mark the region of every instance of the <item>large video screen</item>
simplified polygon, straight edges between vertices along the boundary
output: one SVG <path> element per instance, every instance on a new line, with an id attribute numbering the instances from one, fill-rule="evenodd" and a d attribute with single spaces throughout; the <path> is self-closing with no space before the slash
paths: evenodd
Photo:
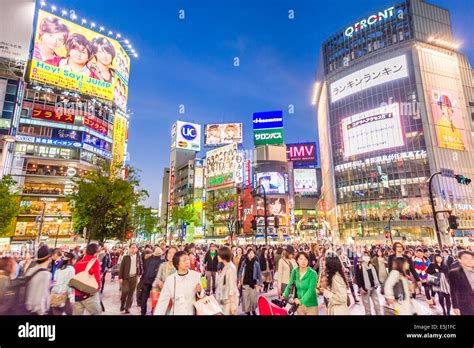
<path id="1" fill-rule="evenodd" d="M 237 143 L 242 143 L 242 123 L 227 123 L 223 124 L 207 124 L 205 127 L 205 145 L 210 146 L 217 146 L 226 144 Z"/>
<path id="2" fill-rule="evenodd" d="M 91 96 L 113 101 L 125 111 L 127 102 L 130 59 L 128 55 L 117 41 L 77 24 L 39 9 L 34 42 L 34 49 L 31 64 L 30 79 L 72 90 Z"/>
<path id="3" fill-rule="evenodd" d="M 295 192 L 300 193 L 317 193 L 317 184 L 316 169 L 304 169 L 294 169 L 293 174 L 294 188 Z"/>
<path id="4" fill-rule="evenodd" d="M 438 141 L 438 145 L 443 148 L 458 150 L 467 150 L 467 142 L 464 123 L 461 114 L 459 106 L 459 101 L 456 93 L 444 90 L 433 90 L 431 92 L 431 98 L 432 112 L 437 134 Z"/>
<path id="5" fill-rule="evenodd" d="M 360 113 L 346 118 L 341 121 L 342 125 L 342 132 L 344 144 L 344 155 L 346 158 L 352 156 L 371 152 L 389 148 L 399 147 L 404 145 L 404 138 L 398 103 L 394 103 L 385 106 Z"/>
<path id="6" fill-rule="evenodd" d="M 256 184 L 264 187 L 266 194 L 285 194 L 287 190 L 286 185 L 285 174 L 278 172 L 261 172 L 256 174 Z"/>

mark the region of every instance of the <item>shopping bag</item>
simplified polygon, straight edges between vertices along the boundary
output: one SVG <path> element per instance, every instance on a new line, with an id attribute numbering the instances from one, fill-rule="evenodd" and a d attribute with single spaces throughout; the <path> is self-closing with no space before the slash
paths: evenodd
<path id="1" fill-rule="evenodd" d="M 153 289 L 151 293 L 151 298 L 152 312 L 154 312 L 156 306 L 159 299 L 160 293 L 161 292 L 157 290 L 159 289 Z"/>
<path id="2" fill-rule="evenodd" d="M 210 295 L 212 296 L 207 296 L 195 302 L 194 305 L 196 309 L 197 315 L 223 315 L 222 310 L 214 296 Z"/>

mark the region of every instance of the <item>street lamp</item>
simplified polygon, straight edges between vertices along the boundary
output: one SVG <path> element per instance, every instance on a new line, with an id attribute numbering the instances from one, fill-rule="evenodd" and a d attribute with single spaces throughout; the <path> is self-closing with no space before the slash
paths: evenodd
<path id="1" fill-rule="evenodd" d="M 267 205 L 266 192 L 264 186 L 260 184 L 252 191 L 252 195 L 254 198 L 261 195 L 257 193 L 257 191 L 260 187 L 261 188 L 263 189 L 264 209 L 264 229 L 265 243 L 267 246 L 268 242 L 267 223 Z"/>
<path id="2" fill-rule="evenodd" d="M 57 232 L 55 240 L 55 249 L 57 246 L 57 242 L 60 229 L 60 227 L 63 221 L 62 214 L 60 213 L 58 218 L 57 221 L 58 225 Z"/>

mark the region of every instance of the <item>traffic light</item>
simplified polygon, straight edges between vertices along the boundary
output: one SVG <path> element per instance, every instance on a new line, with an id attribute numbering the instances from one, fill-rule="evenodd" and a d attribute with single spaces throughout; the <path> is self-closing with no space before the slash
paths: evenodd
<path id="1" fill-rule="evenodd" d="M 386 239 L 390 239 L 390 232 L 384 232 L 384 236 Z"/>
<path id="2" fill-rule="evenodd" d="M 252 225 L 252 230 L 256 231 L 257 229 L 257 222 L 254 218 L 251 223 Z"/>
<path id="3" fill-rule="evenodd" d="M 131 232 L 127 232 L 126 237 L 127 240 L 129 240 L 133 237 L 133 233 Z"/>
<path id="4" fill-rule="evenodd" d="M 279 228 L 279 218 L 280 217 L 276 216 L 274 218 L 274 226 L 275 228 Z"/>
<path id="5" fill-rule="evenodd" d="M 471 183 L 471 179 L 468 178 L 462 175 L 458 174 L 457 174 L 454 176 L 458 183 L 466 185 L 469 185 Z"/>
<path id="6" fill-rule="evenodd" d="M 458 226 L 457 217 L 454 215 L 449 215 L 448 220 L 449 224 L 449 228 L 453 229 L 457 229 L 459 225 Z"/>

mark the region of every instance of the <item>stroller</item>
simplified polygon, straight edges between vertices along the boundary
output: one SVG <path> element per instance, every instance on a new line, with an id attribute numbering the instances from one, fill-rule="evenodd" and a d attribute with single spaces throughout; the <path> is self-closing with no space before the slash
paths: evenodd
<path id="1" fill-rule="evenodd" d="M 284 316 L 289 315 L 293 315 L 296 311 L 297 305 L 289 305 L 285 299 L 281 301 L 277 299 L 270 301 L 264 296 L 260 296 L 258 300 L 259 315 L 264 316 L 277 316 L 281 315 Z M 288 305 L 290 307 L 287 309 Z"/>

